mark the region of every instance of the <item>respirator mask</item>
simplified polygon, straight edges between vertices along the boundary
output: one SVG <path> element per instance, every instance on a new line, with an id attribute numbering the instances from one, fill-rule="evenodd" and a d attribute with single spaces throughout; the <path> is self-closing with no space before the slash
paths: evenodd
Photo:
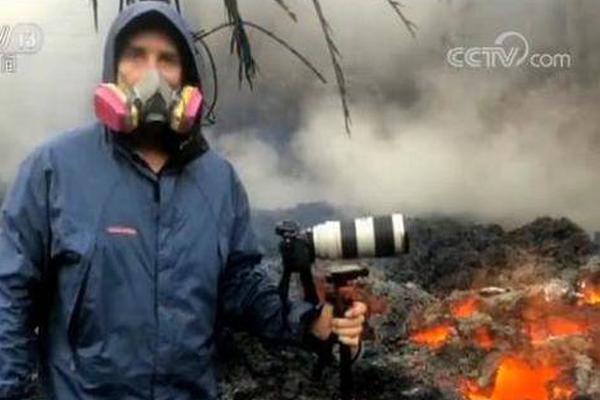
<path id="1" fill-rule="evenodd" d="M 188 133 L 201 113 L 203 97 L 199 89 L 195 86 L 187 85 L 177 89 L 173 89 L 161 74 L 155 69 L 150 69 L 145 74 L 142 80 L 130 87 L 120 81 L 116 84 L 110 83 L 103 83 L 98 86 L 95 92 L 94 99 L 95 112 L 99 120 L 116 132 L 129 133 L 144 124 L 161 124 L 169 126 L 173 132 L 184 135 Z"/>

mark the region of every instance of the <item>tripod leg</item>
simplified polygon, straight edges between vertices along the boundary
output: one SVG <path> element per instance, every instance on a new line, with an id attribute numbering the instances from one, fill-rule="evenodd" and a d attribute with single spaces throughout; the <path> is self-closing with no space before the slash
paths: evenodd
<path id="1" fill-rule="evenodd" d="M 303 287 L 305 299 L 307 301 L 314 304 L 318 304 L 320 301 L 316 288 L 313 276 L 310 269 L 310 265 L 303 269 L 300 273 L 300 277 L 301 283 Z"/>

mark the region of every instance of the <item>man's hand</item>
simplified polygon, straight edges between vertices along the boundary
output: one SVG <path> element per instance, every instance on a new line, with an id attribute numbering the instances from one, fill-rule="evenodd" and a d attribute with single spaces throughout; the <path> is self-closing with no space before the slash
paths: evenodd
<path id="1" fill-rule="evenodd" d="M 333 318 L 333 307 L 330 303 L 326 303 L 322 310 L 321 314 L 317 320 L 312 324 L 312 333 L 320 339 L 325 340 L 329 337 L 332 332 L 338 335 L 340 342 L 351 347 L 352 356 L 354 357 L 358 351 L 367 309 L 366 304 L 361 302 L 354 302 L 351 308 L 346 311 L 344 318 Z"/>

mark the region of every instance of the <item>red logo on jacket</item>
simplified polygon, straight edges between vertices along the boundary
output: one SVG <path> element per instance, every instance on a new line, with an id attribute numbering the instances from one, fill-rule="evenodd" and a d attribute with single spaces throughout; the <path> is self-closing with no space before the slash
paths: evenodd
<path id="1" fill-rule="evenodd" d="M 107 233 L 108 233 L 112 235 L 129 236 L 134 236 L 138 234 L 138 232 L 135 228 L 131 227 L 123 226 L 110 226 L 106 228 Z"/>

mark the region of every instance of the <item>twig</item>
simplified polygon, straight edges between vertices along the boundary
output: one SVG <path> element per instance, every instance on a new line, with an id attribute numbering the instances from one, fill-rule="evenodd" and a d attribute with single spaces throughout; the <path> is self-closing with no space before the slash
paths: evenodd
<path id="1" fill-rule="evenodd" d="M 397 1 L 393 0 L 386 0 L 388 3 L 394 10 L 400 19 L 404 24 L 410 33 L 413 38 L 416 38 L 416 31 L 418 27 L 415 23 L 407 18 L 402 11 L 401 8 L 403 5 Z"/>
<path id="2" fill-rule="evenodd" d="M 345 77 L 339 60 L 340 54 L 333 40 L 330 26 L 325 18 L 320 5 L 319 0 L 313 0 L 313 4 L 322 28 L 331 58 L 336 77 L 338 87 L 341 99 L 344 116 L 345 125 L 347 134 L 350 136 L 350 126 L 351 122 L 350 113 L 347 100 L 347 93 Z"/>
<path id="3" fill-rule="evenodd" d="M 93 12 L 93 16 L 94 22 L 95 31 L 98 32 L 98 0 L 91 0 Z"/>
<path id="4" fill-rule="evenodd" d="M 309 60 L 285 41 L 270 31 L 250 21 L 242 21 L 242 24 L 257 30 L 263 33 L 280 44 L 293 54 L 313 72 L 319 79 L 322 83 L 327 83 L 326 79 Z M 206 32 L 202 31 L 195 33 L 194 36 L 195 40 L 200 40 L 216 32 L 233 25 L 232 23 L 224 23 Z"/>
<path id="5" fill-rule="evenodd" d="M 297 17 L 295 13 L 291 11 L 291 10 L 284 1 L 285 0 L 275 0 L 278 4 L 287 14 L 294 22 L 297 22 Z"/>

